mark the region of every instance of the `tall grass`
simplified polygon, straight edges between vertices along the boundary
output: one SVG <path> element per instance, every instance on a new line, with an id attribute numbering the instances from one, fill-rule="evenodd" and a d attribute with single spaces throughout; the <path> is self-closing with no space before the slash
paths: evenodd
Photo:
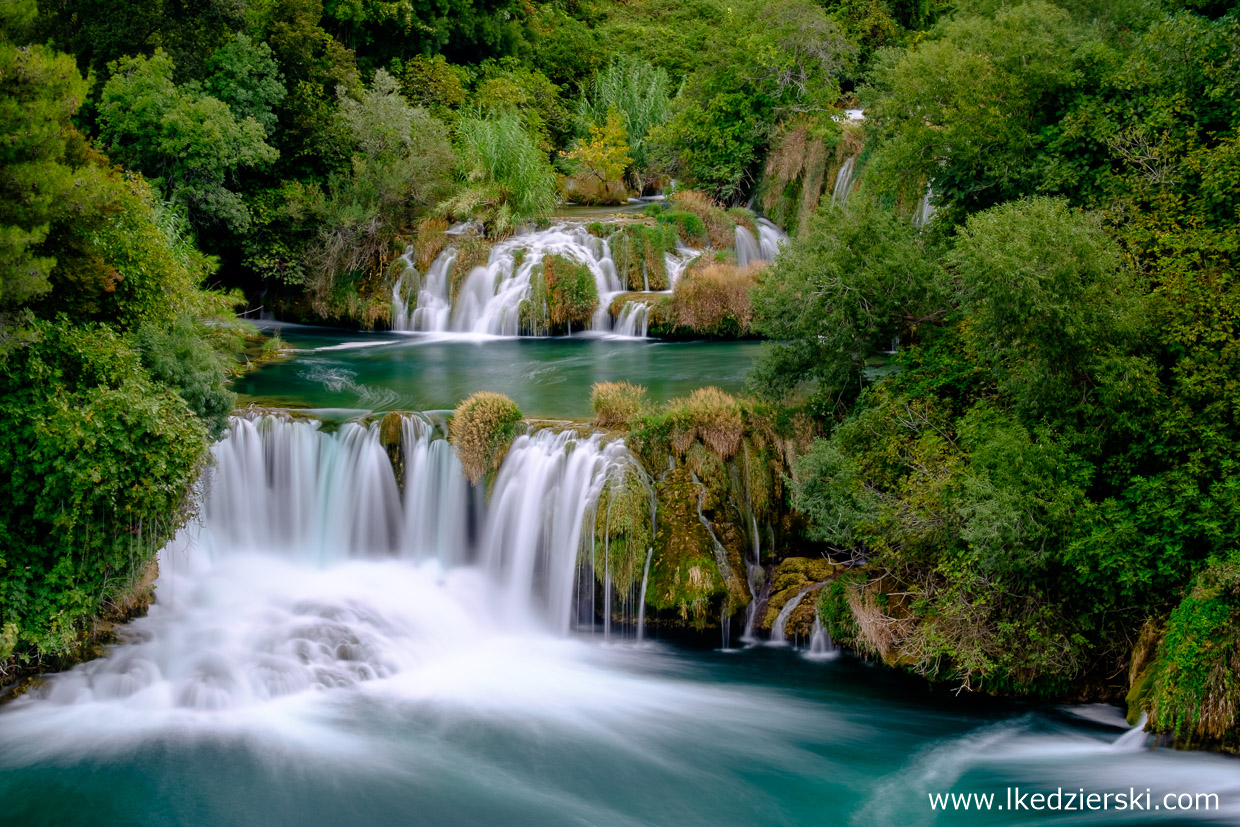
<path id="1" fill-rule="evenodd" d="M 642 170 L 649 166 L 649 157 L 645 145 L 645 139 L 650 129 L 669 120 L 671 116 L 671 96 L 670 79 L 666 71 L 632 55 L 615 57 L 608 66 L 596 73 L 584 90 L 578 105 L 578 116 L 585 124 L 599 126 L 605 124 L 611 111 L 617 112 L 624 122 L 635 168 Z"/>
<path id="2" fill-rule="evenodd" d="M 459 123 L 457 144 L 463 176 L 471 186 L 466 192 L 447 203 L 445 211 L 457 217 L 465 217 L 459 213 L 471 213 L 488 223 L 511 225 L 550 213 L 557 203 L 557 186 L 554 171 L 534 137 L 515 113 L 499 112 L 487 115 L 464 116 Z"/>

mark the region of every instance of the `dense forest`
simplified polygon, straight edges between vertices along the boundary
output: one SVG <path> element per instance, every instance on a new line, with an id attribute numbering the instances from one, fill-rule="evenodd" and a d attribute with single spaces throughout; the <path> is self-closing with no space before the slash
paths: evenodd
<path id="1" fill-rule="evenodd" d="M 649 211 L 653 228 L 711 241 L 761 214 L 793 236 L 772 267 L 743 273 L 726 261 L 689 283 L 768 341 L 746 404 L 802 424 L 808 449 L 786 466 L 787 504 L 803 516 L 801 540 L 851 567 L 820 594 L 819 612 L 833 638 L 885 663 L 970 689 L 1047 698 L 1090 696 L 1116 680 L 1131 688 L 1130 707 L 1185 745 L 1240 745 L 1240 284 L 1240 13 L 1229 2 L 907 0 L 58 0 L 0 0 L 0 499 L 0 660 L 14 668 L 50 664 L 79 645 L 91 618 L 123 602 L 158 550 L 195 509 L 193 485 L 234 404 L 225 384 L 248 332 L 236 310 L 367 328 L 389 324 L 392 261 L 412 242 L 469 221 L 483 239 L 503 238 L 568 201 L 609 206 L 643 193 L 677 193 Z M 613 421 L 649 443 L 680 413 L 631 410 Z M 734 402 L 698 398 L 713 422 Z"/>

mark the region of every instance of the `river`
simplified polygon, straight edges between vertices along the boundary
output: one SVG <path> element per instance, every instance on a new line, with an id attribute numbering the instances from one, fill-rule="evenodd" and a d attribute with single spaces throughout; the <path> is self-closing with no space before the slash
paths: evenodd
<path id="1" fill-rule="evenodd" d="M 1169 824 L 1240 821 L 1240 768 L 1232 758 L 1155 749 L 1111 707 L 1032 706 L 948 691 L 834 651 L 818 658 L 795 646 L 694 647 L 622 627 L 605 636 L 581 603 L 595 581 L 577 553 L 608 474 L 632 460 L 622 444 L 549 430 L 518 438 L 487 496 L 467 486 L 436 415 L 404 418 L 405 480 L 396 481 L 374 424 L 321 428 L 317 422 L 252 414 L 236 417 L 203 484 L 203 515 L 162 552 L 156 602 L 148 616 L 128 625 L 107 657 L 78 667 L 0 709 L 0 803 L 6 824 L 115 825 L 500 824 L 504 825 L 1001 824 Z M 710 383 L 737 391 L 756 353 L 754 344 L 669 344 L 592 338 L 453 340 L 430 336 L 344 333 L 289 327 L 283 333 L 291 354 L 237 381 L 245 403 L 296 405 L 342 421 L 367 411 L 448 409 L 475 389 L 510 393 L 530 417 L 585 418 L 591 381 L 621 378 L 647 385 L 660 400 Z M 1014 793 L 1111 793 L 1106 813 L 1012 811 L 1008 789 Z M 1117 793 L 1154 808 L 1169 794 L 1216 794 L 1218 809 L 1188 813 L 1115 808 Z M 930 797 L 945 793 L 994 794 L 989 812 L 937 812 Z"/>

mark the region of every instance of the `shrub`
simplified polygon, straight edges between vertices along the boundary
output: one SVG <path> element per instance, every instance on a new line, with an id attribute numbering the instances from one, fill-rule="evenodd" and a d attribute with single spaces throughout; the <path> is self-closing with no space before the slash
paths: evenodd
<path id="1" fill-rule="evenodd" d="M 749 333 L 753 315 L 750 290 L 757 285 L 752 268 L 743 269 L 732 263 L 710 262 L 700 266 L 694 266 L 675 288 L 675 321 L 679 326 L 701 334 L 742 336 Z"/>
<path id="2" fill-rule="evenodd" d="M 727 460 L 739 449 L 743 431 L 743 423 L 739 404 L 734 397 L 714 387 L 704 387 L 696 390 L 690 395 L 685 406 L 701 440 L 722 459 Z"/>
<path id="3" fill-rule="evenodd" d="M 462 118 L 458 130 L 458 148 L 463 176 L 470 186 L 466 191 L 441 207 L 442 211 L 454 218 L 478 217 L 483 221 L 490 236 L 505 235 L 522 222 L 549 213 L 557 202 L 557 185 L 554 171 L 536 141 L 515 113 L 505 112 L 484 117 L 478 116 Z"/>
<path id="4" fill-rule="evenodd" d="M 471 483 L 475 484 L 487 473 L 498 469 L 516 433 L 522 415 L 516 403 L 506 395 L 490 392 L 477 392 L 465 400 L 457 407 L 450 426 L 450 440 L 455 447 L 463 468 Z"/>
<path id="5" fill-rule="evenodd" d="M 625 426 L 629 421 L 647 408 L 647 389 L 643 386 L 622 381 L 618 382 L 603 382 L 594 384 L 591 391 L 591 404 L 595 414 L 594 425 L 603 428 L 611 428 Z"/>
<path id="6" fill-rule="evenodd" d="M 671 198 L 674 208 L 694 214 L 704 223 L 711 245 L 716 248 L 732 248 L 735 243 L 735 231 L 736 223 L 726 210 L 704 193 L 688 190 L 683 190 L 673 194 Z"/>
<path id="7" fill-rule="evenodd" d="M 562 326 L 584 328 L 589 325 L 599 303 L 596 281 L 589 267 L 559 256 L 546 256 L 543 260 L 543 273 L 545 281 L 548 307 L 551 324 L 557 328 Z"/>
<path id="8" fill-rule="evenodd" d="M 0 498 L 5 504 L 0 523 L 0 627 L 15 626 L 6 632 L 21 659 L 64 653 L 73 648 L 82 624 L 110 602 L 121 597 L 187 517 L 189 492 L 208 454 L 207 430 L 173 388 L 154 382 L 124 338 L 102 325 L 74 326 L 63 315 L 55 323 L 39 321 L 27 329 L 29 339 L 0 362 L 0 469 Z"/>

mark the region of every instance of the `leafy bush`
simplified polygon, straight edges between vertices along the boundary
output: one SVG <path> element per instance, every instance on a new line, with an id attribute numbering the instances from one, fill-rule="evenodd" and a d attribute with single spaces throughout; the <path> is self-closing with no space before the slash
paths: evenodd
<path id="1" fill-rule="evenodd" d="M 516 403 L 505 395 L 491 392 L 477 392 L 466 399 L 457 407 L 450 426 L 450 437 L 467 477 L 474 485 L 489 472 L 497 470 L 514 438 L 522 415 Z"/>
<path id="2" fill-rule="evenodd" d="M 551 324 L 557 328 L 571 328 L 575 325 L 580 331 L 589 325 L 599 304 L 596 281 L 589 267 L 559 256 L 546 256 L 543 260 L 543 272 L 547 293 L 547 303 Z"/>
<path id="3" fill-rule="evenodd" d="M 675 321 L 677 326 L 702 335 L 719 336 L 743 336 L 749 333 L 753 315 L 750 293 L 757 283 L 754 274 L 755 268 L 741 268 L 731 263 L 709 262 L 703 265 L 695 264 L 676 286 L 674 296 Z"/>
<path id="4" fill-rule="evenodd" d="M 551 213 L 557 202 L 557 187 L 555 175 L 546 157 L 515 112 L 500 112 L 489 116 L 477 115 L 463 117 L 459 125 L 457 142 L 461 175 L 467 186 L 466 191 L 441 205 L 440 210 L 456 219 L 477 218 L 483 222 L 489 234 L 497 237 L 511 233 L 520 222 Z"/>
<path id="5" fill-rule="evenodd" d="M 55 322 L 34 322 L 26 330 L 27 342 L 8 353 L 0 369 L 0 487 L 5 504 L 0 523 L 0 626 L 16 625 L 16 651 L 22 659 L 57 654 L 73 649 L 80 627 L 106 603 L 124 592 L 187 517 L 191 487 L 207 455 L 207 430 L 179 396 L 152 379 L 120 336 L 104 325 L 74 326 L 63 316 Z"/>
<path id="6" fill-rule="evenodd" d="M 596 73 L 584 90 L 578 106 L 578 117 L 593 127 L 601 127 L 617 116 L 624 131 L 625 140 L 632 153 L 631 164 L 637 172 L 639 183 L 646 184 L 650 159 L 646 144 L 646 137 L 652 128 L 666 122 L 671 116 L 670 80 L 666 71 L 656 67 L 634 55 L 624 54 L 615 58 L 602 70 Z"/>
<path id="7" fill-rule="evenodd" d="M 643 386 L 621 381 L 594 383 L 591 392 L 591 405 L 595 413 L 594 424 L 602 428 L 613 428 L 626 425 L 647 408 L 647 389 Z"/>

